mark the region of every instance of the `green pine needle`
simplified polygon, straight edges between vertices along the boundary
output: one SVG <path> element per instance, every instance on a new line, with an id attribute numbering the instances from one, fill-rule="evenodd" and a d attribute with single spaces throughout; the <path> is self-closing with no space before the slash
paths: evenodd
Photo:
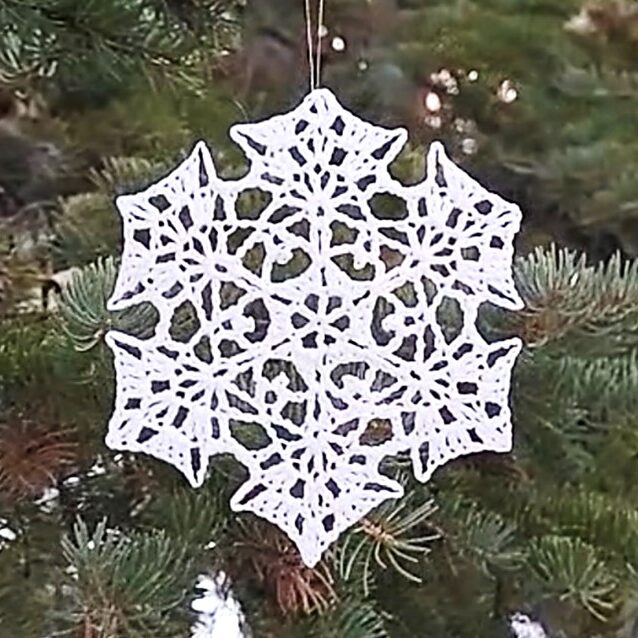
<path id="1" fill-rule="evenodd" d="M 617 605 L 617 581 L 611 574 L 608 568 L 591 546 L 580 540 L 568 537 L 551 535 L 541 538 L 530 545 L 528 555 L 528 563 L 536 577 L 542 584 L 544 589 L 550 589 L 560 600 L 569 601 L 584 608 L 593 616 L 604 621 Z"/>
<path id="2" fill-rule="evenodd" d="M 106 302 L 112 293 L 117 275 L 117 265 L 111 257 L 98 261 L 72 274 L 71 282 L 63 291 L 60 308 L 63 329 L 79 351 L 88 351 L 101 342 L 107 331 L 114 328 L 126 331 L 135 331 L 138 335 L 147 334 L 152 330 L 157 312 L 149 305 L 143 305 L 118 313 L 110 313 L 106 308 Z"/>

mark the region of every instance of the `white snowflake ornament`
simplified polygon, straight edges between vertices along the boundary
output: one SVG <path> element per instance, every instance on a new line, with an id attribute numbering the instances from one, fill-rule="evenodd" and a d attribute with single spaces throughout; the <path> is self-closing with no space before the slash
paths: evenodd
<path id="1" fill-rule="evenodd" d="M 115 356 L 118 394 L 106 441 L 110 448 L 144 452 L 177 466 L 194 487 L 202 484 L 210 456 L 228 452 L 247 468 L 249 477 L 232 498 L 233 510 L 249 510 L 279 526 L 296 543 L 305 562 L 312 567 L 338 535 L 383 501 L 403 495 L 401 485 L 378 470 L 383 457 L 410 451 L 418 479 L 427 481 L 437 467 L 458 456 L 485 450 L 503 452 L 512 449 L 508 398 L 511 370 L 522 343 L 517 338 L 488 344 L 475 327 L 479 305 L 487 301 L 511 310 L 522 307 L 511 276 L 512 242 L 521 222 L 518 208 L 484 189 L 450 161 L 439 143 L 431 145 L 426 180 L 407 188 L 391 176 L 388 168 L 406 142 L 407 132 L 371 125 L 345 110 L 327 88 L 311 92 L 295 110 L 259 123 L 233 126 L 230 135 L 252 162 L 247 176 L 235 181 L 219 180 L 207 147 L 201 143 L 173 173 L 141 193 L 117 198 L 124 225 L 125 246 L 120 274 L 108 308 L 116 310 L 145 301 L 154 305 L 160 317 L 153 336 L 144 340 L 112 330 L 106 339 Z M 245 207 L 245 195 L 252 196 L 253 205 Z"/>

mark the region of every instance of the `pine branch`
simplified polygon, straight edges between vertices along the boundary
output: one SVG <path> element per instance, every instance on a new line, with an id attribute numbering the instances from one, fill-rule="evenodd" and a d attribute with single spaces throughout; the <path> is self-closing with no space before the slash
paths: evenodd
<path id="1" fill-rule="evenodd" d="M 197 4 L 185 14 L 200 19 L 207 16 L 206 29 L 201 32 L 192 29 L 167 9 L 166 4 L 152 0 L 88 0 L 80 5 L 63 0 L 49 0 L 37 3 L 20 0 L 1 0 L 0 5 L 0 24 L 5 25 L 0 32 L 0 75 L 5 81 L 16 82 L 55 78 L 56 82 L 74 88 L 96 77 L 123 85 L 130 77 L 147 75 L 151 80 L 154 73 L 174 81 L 193 80 L 192 67 L 201 46 L 212 47 L 226 44 L 234 23 L 232 17 L 237 8 L 237 1 L 209 3 L 205 6 Z"/>
<path id="2" fill-rule="evenodd" d="M 33 579 L 25 575 L 23 556 L 20 550 L 19 543 L 14 541 L 10 547 L 2 547 L 3 541 L 0 541 L 0 634 L 7 636 L 19 636 L 23 638 L 39 638 L 42 634 L 46 610 L 52 603 L 51 596 L 47 594 L 42 582 L 36 584 Z"/>
<path id="3" fill-rule="evenodd" d="M 597 69 L 593 67 L 587 68 L 568 66 L 563 74 L 554 84 L 557 91 L 575 98 L 590 98 L 602 100 L 612 97 L 634 98 L 638 97 L 638 73 L 627 70 L 619 70 L 608 68 Z"/>
<path id="4" fill-rule="evenodd" d="M 299 638 L 306 636 L 310 638 L 388 638 L 392 635 L 388 631 L 384 617 L 369 601 L 352 598 L 340 603 L 336 608 L 314 620 L 309 627 L 302 627 L 300 631 L 308 633 L 299 633 Z"/>
<path id="5" fill-rule="evenodd" d="M 634 413 L 638 400 L 638 351 L 633 350 L 620 356 L 590 360 L 585 360 L 575 357 L 566 357 L 557 363 L 555 378 L 558 382 L 557 393 L 563 393 L 567 400 L 572 400 L 582 405 L 587 405 L 592 409 L 610 414 Z"/>
<path id="6" fill-rule="evenodd" d="M 96 187 L 96 191 L 77 194 L 63 199 L 54 223 L 55 231 L 52 243 L 52 251 L 56 261 L 64 267 L 81 266 L 101 258 L 120 252 L 121 235 L 119 215 L 113 204 L 113 198 L 116 194 L 141 190 L 165 171 L 165 167 L 161 164 L 137 157 L 109 157 L 103 160 L 103 168 L 90 170 L 89 177 Z"/>
<path id="7" fill-rule="evenodd" d="M 605 620 L 613 611 L 618 602 L 618 583 L 606 565 L 597 555 L 593 548 L 580 540 L 561 536 L 548 536 L 531 543 L 528 553 L 528 563 L 536 578 L 542 585 L 544 589 L 552 591 L 558 599 L 571 602 L 587 610 L 591 615 L 600 620 Z"/>
<path id="8" fill-rule="evenodd" d="M 168 172 L 169 168 L 165 163 L 158 163 L 142 157 L 108 157 L 103 159 L 103 167 L 99 169 L 92 169 L 90 176 L 100 192 L 110 196 L 117 194 L 136 192 L 143 189 Z"/>
<path id="9" fill-rule="evenodd" d="M 52 250 L 56 260 L 64 267 L 83 265 L 108 256 L 114 253 L 120 241 L 120 232 L 117 215 L 109 198 L 101 193 L 83 193 L 66 198 L 62 203 L 55 230 L 55 236 L 52 243 Z"/>
<path id="10" fill-rule="evenodd" d="M 489 578 L 494 578 L 495 574 L 501 571 L 512 571 L 519 568 L 524 557 L 517 528 L 496 513 L 485 510 L 479 504 L 452 497 L 442 509 L 442 520 L 443 537 L 449 548 L 457 555 L 468 560 Z"/>
<path id="11" fill-rule="evenodd" d="M 114 328 L 126 331 L 133 331 L 140 335 L 149 334 L 155 323 L 157 313 L 152 306 L 144 304 L 132 309 L 116 313 L 110 313 L 106 308 L 106 303 L 113 290 L 117 274 L 117 267 L 112 258 L 96 262 L 77 272 L 73 273 L 70 285 L 63 289 L 62 298 L 60 302 L 60 313 L 64 330 L 79 351 L 90 350 L 99 343 L 109 329 Z"/>
<path id="12" fill-rule="evenodd" d="M 638 361 L 635 350 L 613 356 L 580 357 L 576 346 L 572 351 L 569 339 L 563 350 L 572 354 L 553 353 L 550 345 L 523 354 L 517 366 L 515 380 L 515 412 L 518 416 L 520 453 L 527 463 L 541 464 L 545 471 L 557 472 L 556 480 L 575 480 L 577 476 L 591 473 L 596 464 L 595 458 L 603 446 L 626 428 L 632 429 L 638 386 Z"/>
<path id="13" fill-rule="evenodd" d="M 149 519 L 149 523 L 166 531 L 177 543 L 189 547 L 190 552 L 202 554 L 204 550 L 209 550 L 220 543 L 223 535 L 227 530 L 230 513 L 227 500 L 228 496 L 220 490 L 220 486 L 207 484 L 203 491 L 195 493 L 181 489 L 162 495 L 158 498 L 154 498 L 144 515 Z"/>
<path id="14" fill-rule="evenodd" d="M 8 417 L 15 413 L 21 417 L 49 423 L 58 423 L 62 426 L 79 426 L 95 433 L 94 428 L 101 427 L 112 401 L 113 375 L 110 364 L 101 350 L 88 355 L 77 352 L 61 332 L 57 320 L 50 318 L 20 316 L 16 321 L 4 320 L 0 332 L 0 411 Z"/>
<path id="15" fill-rule="evenodd" d="M 66 623 L 99 638 L 110 638 L 123 634 L 132 638 L 152 635 L 158 638 L 174 636 L 174 613 L 185 600 L 193 573 L 183 549 L 162 533 L 125 536 L 108 528 L 103 520 L 91 534 L 83 520 L 77 520 L 72 535 L 63 540 L 62 549 L 72 577 L 67 579 L 69 606 L 64 612 Z"/>
<path id="16" fill-rule="evenodd" d="M 633 497 L 606 492 L 586 485 L 562 486 L 559 491 L 554 484 L 540 485 L 536 484 L 512 494 L 502 504 L 503 513 L 516 522 L 520 537 L 542 537 L 553 533 L 583 541 L 595 549 L 598 554 L 605 559 L 617 574 L 627 575 L 626 567 L 638 564 L 638 511 L 633 505 Z"/>
<path id="17" fill-rule="evenodd" d="M 439 535 L 433 531 L 428 522 L 436 510 L 434 502 L 429 500 L 418 505 L 405 496 L 401 503 L 385 503 L 364 519 L 344 540 L 339 549 L 339 567 L 340 575 L 345 581 L 354 580 L 356 574 L 361 583 L 362 589 L 366 597 L 370 595 L 374 577 L 379 570 L 391 569 L 412 583 L 421 583 L 420 570 L 423 557 L 429 553 L 431 544 L 438 539 Z"/>
<path id="18" fill-rule="evenodd" d="M 537 249 L 528 256 L 516 261 L 515 272 L 518 287 L 527 307 L 509 320 L 509 325 L 520 334 L 529 348 L 549 347 L 560 353 L 577 352 L 581 355 L 602 356 L 625 352 L 638 344 L 638 262 L 626 262 L 617 254 L 607 264 L 589 265 L 585 256 L 563 249 L 553 247 L 549 250 Z"/>
<path id="19" fill-rule="evenodd" d="M 17 321 L 4 320 L 0 334 L 0 400 L 6 401 L 14 392 L 19 392 L 21 388 L 30 387 L 32 383 L 43 388 L 46 384 L 53 366 L 57 363 L 59 365 L 64 358 L 60 338 L 53 332 L 51 322 L 41 318 L 20 317 Z"/>

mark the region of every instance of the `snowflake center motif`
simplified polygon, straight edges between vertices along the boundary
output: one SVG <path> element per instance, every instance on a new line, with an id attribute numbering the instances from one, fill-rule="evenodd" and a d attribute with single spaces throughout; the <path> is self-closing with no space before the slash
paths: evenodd
<path id="1" fill-rule="evenodd" d="M 235 510 L 249 510 L 281 527 L 297 545 L 305 562 L 313 566 L 338 535 L 385 500 L 403 495 L 402 485 L 379 471 L 382 458 L 409 450 L 417 478 L 426 482 L 438 466 L 473 451 L 510 451 L 512 438 L 508 398 L 511 370 L 522 343 L 516 338 L 488 344 L 475 328 L 479 305 L 487 301 L 512 310 L 522 306 L 511 276 L 512 243 L 522 218 L 518 208 L 484 189 L 449 160 L 439 142 L 430 147 L 426 180 L 406 187 L 391 176 L 389 166 L 407 142 L 407 132 L 368 124 L 344 109 L 328 89 L 316 89 L 295 110 L 262 122 L 237 125 L 229 133 L 251 162 L 245 178 L 221 181 L 203 142 L 172 174 L 140 193 L 120 197 L 116 202 L 124 221 L 124 254 L 109 308 L 115 311 L 141 302 L 153 303 L 160 317 L 153 336 L 144 340 L 112 330 L 107 336 L 118 375 L 116 402 L 106 441 L 111 448 L 149 453 L 178 467 L 194 487 L 203 484 L 209 457 L 228 452 L 248 469 L 249 477 L 230 502 Z"/>

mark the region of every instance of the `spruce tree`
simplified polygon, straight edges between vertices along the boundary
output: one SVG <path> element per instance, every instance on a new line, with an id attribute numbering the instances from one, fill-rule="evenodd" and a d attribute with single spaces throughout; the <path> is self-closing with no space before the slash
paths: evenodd
<path id="1" fill-rule="evenodd" d="M 114 397 L 114 369 L 102 336 L 113 327 L 142 336 L 151 332 L 156 315 L 149 305 L 111 314 L 105 304 L 113 289 L 122 245 L 113 195 L 139 190 L 167 172 L 200 137 L 209 141 L 223 175 L 241 175 L 246 161 L 227 138 L 228 125 L 277 113 L 295 104 L 308 88 L 302 0 L 157 0 L 0 0 L 0 81 L 7 103 L 0 131 L 0 637 L 180 638 L 190 634 L 195 583 L 202 573 L 223 580 L 220 595 L 232 595 L 242 607 L 246 636 L 380 638 L 489 638 L 510 636 L 532 618 L 553 638 L 629 638 L 638 632 L 638 470 L 635 420 L 638 398 L 638 261 L 634 216 L 637 184 L 638 4 L 631 2 L 464 0 L 327 0 L 323 77 L 348 107 L 380 124 L 409 126 L 412 142 L 393 170 L 408 183 L 422 179 L 426 143 L 440 138 L 466 170 L 522 207 L 526 216 L 514 272 L 526 309 L 512 314 L 484 309 L 481 331 L 492 340 L 518 334 L 526 344 L 515 369 L 512 394 L 515 440 L 513 453 L 469 456 L 443 466 L 426 486 L 415 481 L 405 458 L 389 462 L 386 470 L 405 483 L 406 497 L 376 509 L 340 539 L 313 570 L 304 566 L 289 539 L 266 521 L 229 511 L 228 499 L 243 479 L 243 468 L 230 458 L 216 458 L 204 487 L 193 491 L 172 468 L 145 456 L 113 453 L 102 443 Z M 37 98 L 44 106 L 36 122 L 24 103 Z"/>

